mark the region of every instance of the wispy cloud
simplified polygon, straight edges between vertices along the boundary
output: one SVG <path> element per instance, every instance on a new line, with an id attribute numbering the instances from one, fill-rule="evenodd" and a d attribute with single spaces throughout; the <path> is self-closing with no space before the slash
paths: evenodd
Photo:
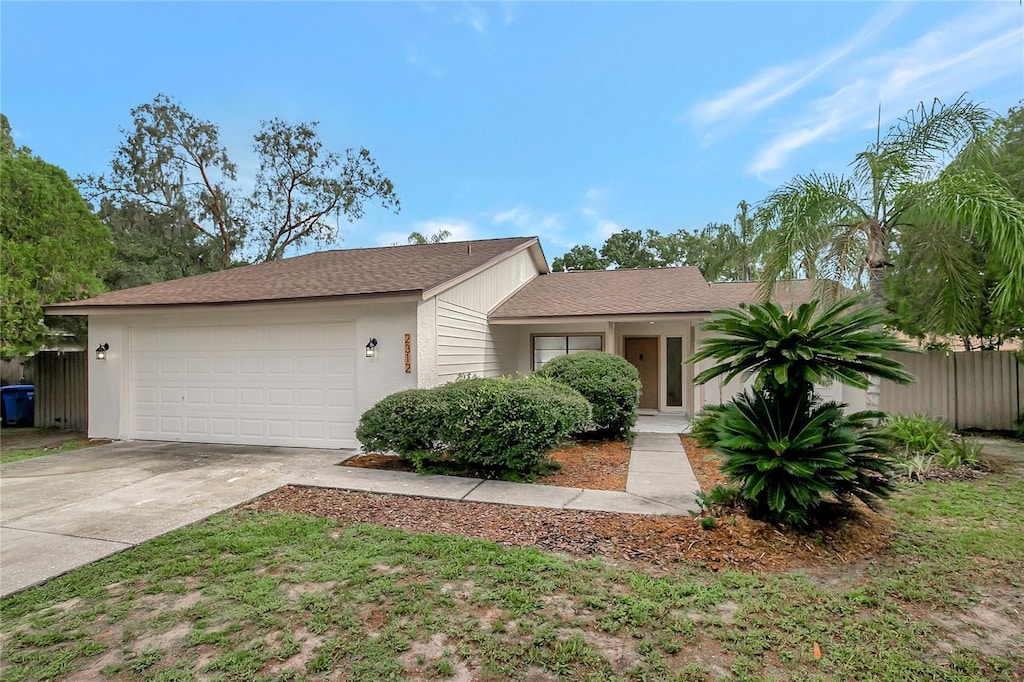
<path id="1" fill-rule="evenodd" d="M 457 23 L 461 23 L 467 25 L 480 36 L 485 36 L 487 33 L 489 17 L 486 11 L 480 6 L 467 2 L 463 2 L 458 7 L 453 14 L 453 18 Z"/>
<path id="2" fill-rule="evenodd" d="M 808 61 L 772 67 L 719 96 L 698 103 L 689 114 L 706 144 L 715 141 L 760 113 L 762 119 L 786 100 L 797 110 L 779 112 L 763 145 L 756 151 L 746 170 L 759 176 L 784 169 L 791 156 L 799 150 L 852 129 L 872 129 L 877 125 L 878 105 L 883 105 L 883 127 L 921 101 L 930 102 L 935 96 L 946 102 L 989 82 L 1015 75 L 1023 77 L 1024 32 L 1021 9 L 1014 4 L 985 4 L 973 6 L 963 14 L 912 39 L 905 38 L 889 48 L 883 32 L 913 6 L 902 5 L 879 12 L 850 39 Z M 806 88 L 814 93 L 800 104 L 793 95 Z"/>
<path id="3" fill-rule="evenodd" d="M 845 58 L 871 42 L 906 11 L 906 5 L 890 5 L 877 13 L 854 35 L 837 46 L 805 60 L 768 68 L 748 81 L 713 98 L 699 102 L 690 110 L 690 117 L 698 126 L 705 129 L 704 140 L 710 142 L 727 130 L 752 119 L 766 109 L 794 95 L 821 77 Z"/>

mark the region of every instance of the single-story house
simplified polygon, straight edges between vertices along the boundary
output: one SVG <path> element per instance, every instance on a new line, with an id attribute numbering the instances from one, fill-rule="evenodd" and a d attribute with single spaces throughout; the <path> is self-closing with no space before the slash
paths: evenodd
<path id="1" fill-rule="evenodd" d="M 693 385 L 693 376 L 702 369 L 685 363 L 700 337 L 699 322 L 713 310 L 757 299 L 757 283 L 707 283 L 696 267 L 551 273 L 537 237 L 512 238 L 320 252 L 104 294 L 93 298 L 47 306 L 47 313 L 89 316 L 89 345 L 103 351 L 89 354 L 89 435 L 94 438 L 142 439 L 327 448 L 357 447 L 354 433 L 360 414 L 386 395 L 404 389 L 435 386 L 463 375 L 493 376 L 532 371 L 559 354 L 592 348 L 622 355 L 639 368 L 643 386 L 640 406 L 644 410 L 690 414 L 733 394 L 740 386 Z M 794 282 L 779 301 L 799 302 L 812 296 L 807 282 Z"/>

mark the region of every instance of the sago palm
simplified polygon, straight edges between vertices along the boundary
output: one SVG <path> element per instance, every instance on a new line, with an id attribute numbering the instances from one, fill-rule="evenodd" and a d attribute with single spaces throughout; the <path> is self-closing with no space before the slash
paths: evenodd
<path id="1" fill-rule="evenodd" d="M 843 502 L 854 496 L 872 507 L 892 490 L 889 459 L 881 455 L 887 448 L 884 439 L 876 429 L 866 423 L 866 418 L 879 416 L 874 413 L 843 414 L 841 406 L 833 402 L 821 403 L 811 393 L 790 397 L 768 391 L 742 394 L 726 405 L 717 422 L 715 450 L 726 458 L 722 471 L 741 485 L 741 495 L 754 515 L 772 521 L 797 526 L 807 526 L 828 496 Z"/>
<path id="2" fill-rule="evenodd" d="M 719 361 L 717 365 L 699 373 L 693 381 L 699 385 L 718 377 L 728 381 L 738 376 L 758 376 L 754 387 L 796 397 L 812 392 L 814 384 L 835 381 L 858 388 L 867 388 L 870 376 L 902 383 L 914 380 L 898 362 L 884 356 L 886 352 L 905 349 L 903 342 L 885 333 L 880 326 L 888 318 L 880 306 L 862 306 L 863 297 L 847 297 L 828 306 L 818 314 L 819 301 L 815 300 L 788 311 L 771 302 L 717 312 L 701 328 L 715 335 L 701 341 L 701 347 L 687 362 L 695 362 L 709 358 Z"/>

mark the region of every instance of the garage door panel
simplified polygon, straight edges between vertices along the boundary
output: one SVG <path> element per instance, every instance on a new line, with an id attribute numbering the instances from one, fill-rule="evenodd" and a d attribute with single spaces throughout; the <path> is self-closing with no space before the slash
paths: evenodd
<path id="1" fill-rule="evenodd" d="M 236 389 L 232 388 L 213 387 L 212 392 L 212 404 L 216 406 L 230 406 L 235 405 L 238 399 Z"/>
<path id="2" fill-rule="evenodd" d="M 294 372 L 292 358 L 288 357 L 272 357 L 267 359 L 267 372 L 272 375 L 292 375 Z"/>
<path id="3" fill-rule="evenodd" d="M 355 445 L 355 372 L 354 325 L 348 324 L 256 327 L 225 327 L 132 330 L 133 438 L 316 447 L 350 447 Z"/>
<path id="4" fill-rule="evenodd" d="M 232 375 L 236 373 L 236 359 L 233 357 L 214 357 L 211 359 L 212 373 L 216 375 Z"/>
<path id="5" fill-rule="evenodd" d="M 296 390 L 296 404 L 301 407 L 325 407 L 324 390 L 320 389 L 309 389 L 301 388 Z"/>
<path id="6" fill-rule="evenodd" d="M 271 388 L 268 392 L 268 402 L 270 407 L 275 408 L 291 406 L 294 402 L 294 390 L 287 388 Z"/>
<path id="7" fill-rule="evenodd" d="M 172 358 L 164 357 L 159 360 L 159 374 L 162 376 L 170 376 L 181 375 L 185 373 L 185 362 L 183 357 Z"/>
<path id="8" fill-rule="evenodd" d="M 264 373 L 264 359 L 261 357 L 250 357 L 240 357 L 238 360 L 238 373 L 245 375 L 253 375 L 262 376 Z"/>

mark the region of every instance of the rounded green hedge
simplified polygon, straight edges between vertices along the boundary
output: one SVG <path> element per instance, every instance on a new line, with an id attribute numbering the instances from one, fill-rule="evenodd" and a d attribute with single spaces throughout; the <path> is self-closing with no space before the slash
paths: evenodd
<path id="1" fill-rule="evenodd" d="M 499 378 L 463 379 L 431 389 L 412 389 L 386 397 L 363 414 L 356 432 L 357 437 L 367 450 L 391 450 L 410 460 L 421 470 L 427 463 L 448 462 L 498 474 L 509 472 L 530 476 L 547 454 L 572 433 L 582 431 L 592 418 L 590 403 L 575 390 L 549 379 L 533 376 L 521 379 Z"/>
<path id="2" fill-rule="evenodd" d="M 361 417 L 356 430 L 356 437 L 367 451 L 395 452 L 419 465 L 435 458 L 441 449 L 438 437 L 444 418 L 445 408 L 440 398 L 435 392 L 419 389 L 411 389 L 389 395 L 367 410 Z"/>
<path id="3" fill-rule="evenodd" d="M 629 431 L 636 423 L 639 402 L 640 384 L 638 370 L 623 357 L 600 351 L 584 351 L 553 358 L 534 374 L 550 378 L 576 390 L 590 402 L 593 412 L 593 423 L 597 430 L 618 434 Z"/>

